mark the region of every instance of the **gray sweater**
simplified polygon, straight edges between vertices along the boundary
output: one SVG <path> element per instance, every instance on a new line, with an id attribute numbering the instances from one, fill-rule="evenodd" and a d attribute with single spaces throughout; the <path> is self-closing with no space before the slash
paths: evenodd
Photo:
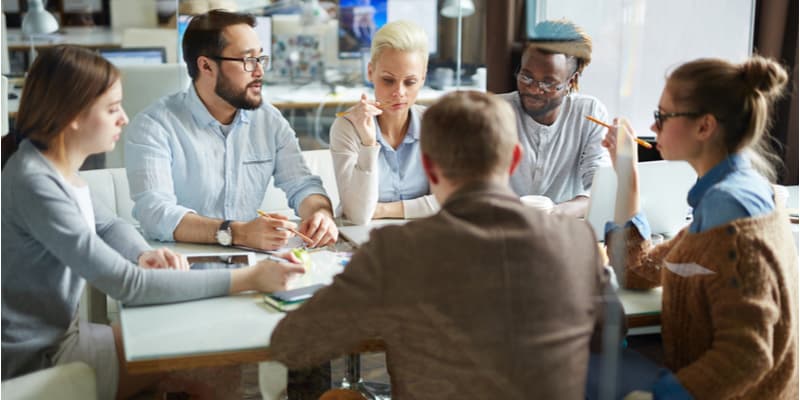
<path id="1" fill-rule="evenodd" d="M 2 254 L 2 378 L 6 379 L 49 366 L 51 356 L 77 311 L 80 297 L 87 282 L 125 304 L 139 305 L 181 301 L 223 295 L 229 291 L 230 272 L 226 270 L 179 271 L 141 269 L 136 264 L 139 255 L 150 248 L 135 229 L 95 201 L 96 234 L 88 227 L 71 190 L 52 164 L 26 139 L 2 170 L 2 212 L 0 216 Z"/>

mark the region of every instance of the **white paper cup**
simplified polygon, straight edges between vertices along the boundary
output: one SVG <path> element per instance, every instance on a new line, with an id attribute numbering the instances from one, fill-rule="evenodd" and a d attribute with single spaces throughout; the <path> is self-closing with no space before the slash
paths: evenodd
<path id="1" fill-rule="evenodd" d="M 533 195 L 528 195 L 520 198 L 521 201 L 525 206 L 541 210 L 547 212 L 551 212 L 554 206 L 553 201 L 549 198 L 545 196 Z"/>

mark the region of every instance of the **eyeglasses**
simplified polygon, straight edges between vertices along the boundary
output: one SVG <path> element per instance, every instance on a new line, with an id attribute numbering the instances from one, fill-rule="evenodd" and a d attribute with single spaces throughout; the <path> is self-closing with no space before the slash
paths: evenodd
<path id="1" fill-rule="evenodd" d="M 235 61 L 242 62 L 244 71 L 247 72 L 254 72 L 256 68 L 259 63 L 264 71 L 269 70 L 271 61 L 269 55 L 263 55 L 258 57 L 249 57 L 237 58 L 217 56 L 211 56 L 209 57 L 215 60 L 226 61 Z"/>
<path id="2" fill-rule="evenodd" d="M 538 88 L 544 92 L 548 93 L 552 93 L 557 92 L 563 89 L 567 84 L 567 82 L 562 83 L 554 82 L 547 82 L 539 81 L 530 76 L 520 72 L 516 72 L 514 75 L 518 82 L 526 86 L 529 86 L 535 83 Z"/>
<path id="3" fill-rule="evenodd" d="M 663 113 L 659 110 L 655 110 L 653 114 L 656 126 L 659 131 L 663 128 L 663 124 L 667 119 L 675 117 L 698 117 L 704 114 L 700 112 L 683 112 Z"/>

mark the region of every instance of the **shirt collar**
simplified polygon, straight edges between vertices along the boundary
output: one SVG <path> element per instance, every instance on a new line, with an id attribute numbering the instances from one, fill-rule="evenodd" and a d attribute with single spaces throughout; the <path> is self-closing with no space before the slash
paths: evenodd
<path id="1" fill-rule="evenodd" d="M 187 90 L 186 102 L 188 107 L 199 126 L 217 126 L 222 124 L 214 118 L 200 98 L 195 89 L 194 83 L 191 83 Z M 239 109 L 231 124 L 246 123 L 250 121 L 249 114 L 249 110 Z"/>
<path id="2" fill-rule="evenodd" d="M 410 117 L 410 122 L 403 140 L 402 143 L 413 143 L 419 141 L 420 137 L 420 132 L 421 120 L 419 112 L 413 106 L 409 109 Z M 390 146 L 385 141 L 382 136 L 380 127 L 378 123 L 377 117 L 375 117 L 375 122 L 377 138 L 378 142 L 385 146 Z"/>
<path id="3" fill-rule="evenodd" d="M 692 208 L 696 207 L 700 200 L 710 188 L 721 181 L 730 174 L 736 171 L 748 169 L 752 166 L 748 158 L 736 152 L 720 162 L 711 169 L 703 176 L 699 178 L 688 194 L 687 201 Z"/>

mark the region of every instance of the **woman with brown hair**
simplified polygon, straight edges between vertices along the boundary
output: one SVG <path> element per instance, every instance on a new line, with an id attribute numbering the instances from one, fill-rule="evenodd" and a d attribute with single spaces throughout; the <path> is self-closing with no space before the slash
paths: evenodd
<path id="1" fill-rule="evenodd" d="M 128 119 L 121 105 L 122 92 L 118 70 L 101 57 L 88 50 L 71 46 L 56 46 L 41 52 L 29 71 L 18 112 L 17 133 L 22 140 L 17 151 L 9 160 L 2 172 L 2 215 L 0 226 L 2 237 L 2 376 L 6 379 L 51 366 L 81 360 L 95 369 L 98 395 L 100 399 L 125 398 L 154 383 L 156 376 L 130 376 L 125 369 L 118 326 L 93 324 L 79 318 L 78 310 L 81 294 L 88 283 L 123 303 L 137 305 L 182 301 L 221 295 L 247 290 L 271 291 L 283 289 L 289 275 L 304 271 L 299 265 L 264 261 L 254 266 L 233 270 L 174 271 L 189 269 L 185 258 L 166 249 L 152 250 L 133 227 L 92 202 L 88 186 L 78 173 L 79 167 L 89 155 L 113 150 Z"/>
<path id="2" fill-rule="evenodd" d="M 617 131 L 612 128 L 604 140 L 618 169 L 631 169 L 627 209 L 621 211 L 633 221 L 626 228 L 611 231 L 609 248 L 613 253 L 615 240 L 625 240 L 627 269 L 663 287 L 661 323 L 665 362 L 672 374 L 663 375 L 652 389 L 656 396 L 687 394 L 696 399 L 796 399 L 798 395 L 797 330 L 797 256 L 786 215 L 775 202 L 773 188 L 769 181 L 773 176 L 764 152 L 771 106 L 787 82 L 787 73 L 778 63 L 755 55 L 740 65 L 717 59 L 702 59 L 683 64 L 670 74 L 660 99 L 651 130 L 657 134 L 657 148 L 666 160 L 685 160 L 697 171 L 698 181 L 688 193 L 688 201 L 693 210 L 693 222 L 670 241 L 654 247 L 645 239 L 650 237 L 649 227 L 638 208 L 636 157 L 616 157 Z M 620 147 L 634 148 L 632 137 L 626 136 Z"/>

